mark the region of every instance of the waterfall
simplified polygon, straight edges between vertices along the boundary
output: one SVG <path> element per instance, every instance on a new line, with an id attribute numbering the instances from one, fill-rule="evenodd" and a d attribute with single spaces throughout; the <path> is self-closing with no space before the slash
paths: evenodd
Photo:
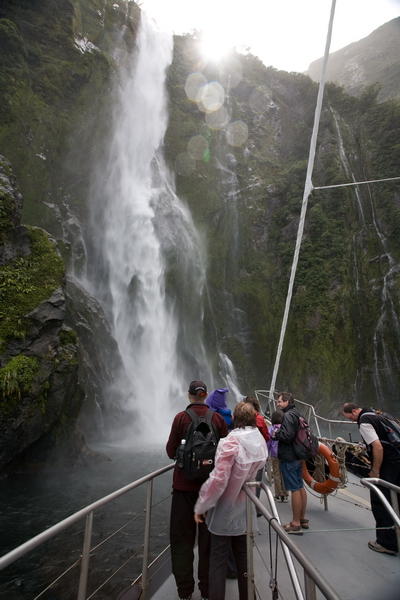
<path id="1" fill-rule="evenodd" d="M 204 342 L 204 321 L 203 294 L 206 282 L 206 271 L 203 247 L 188 210 L 176 196 L 173 179 L 166 166 L 162 150 L 168 119 L 165 86 L 166 71 L 172 59 L 172 36 L 159 31 L 143 12 L 134 56 L 122 52 L 117 54 L 121 61 L 116 86 L 111 137 L 105 150 L 105 160 L 94 169 L 90 200 L 91 222 L 90 228 L 91 250 L 86 273 L 80 280 L 102 305 L 111 327 L 122 361 L 122 371 L 115 374 L 115 382 L 107 392 L 121 408 L 125 427 L 121 435 L 132 438 L 132 426 L 136 423 L 135 436 L 140 431 L 147 440 L 152 435 L 163 440 L 169 428 L 172 415 L 177 409 L 184 409 L 188 380 L 202 378 L 211 386 L 213 377 Z"/>
<path id="2" fill-rule="evenodd" d="M 398 381 L 397 376 L 400 365 L 400 321 L 396 310 L 395 291 L 397 275 L 400 271 L 400 267 L 389 250 L 387 240 L 380 227 L 376 212 L 370 185 L 367 185 L 367 191 L 369 202 L 369 213 L 371 223 L 367 223 L 365 217 L 366 213 L 358 186 L 354 188 L 359 212 L 363 228 L 353 236 L 354 267 L 356 291 L 360 293 L 359 269 L 357 258 L 356 243 L 362 250 L 362 234 L 368 231 L 374 233 L 380 249 L 380 254 L 372 260 L 379 261 L 382 277 L 372 282 L 376 291 L 379 282 L 380 291 L 379 296 L 379 312 L 372 336 L 373 356 L 373 371 L 372 378 L 378 405 L 383 406 L 390 399 L 396 399 L 398 391 Z M 346 175 L 354 182 L 356 181 L 346 154 L 340 129 L 338 116 L 335 111 L 331 109 L 333 115 L 338 138 L 339 154 Z M 389 339 L 392 339 L 391 344 L 387 344 Z"/>
<path id="3" fill-rule="evenodd" d="M 400 366 L 400 321 L 396 309 L 395 295 L 396 279 L 400 270 L 400 266 L 389 251 L 387 241 L 378 224 L 373 198 L 368 184 L 368 191 L 371 209 L 373 227 L 382 250 L 379 260 L 383 273 L 380 300 L 380 313 L 375 328 L 373 340 L 374 356 L 374 384 L 378 400 L 382 405 L 389 395 L 393 399 L 397 398 L 398 390 L 397 374 Z M 393 348 L 389 348 L 385 338 L 389 335 L 394 337 Z"/>
<path id="4" fill-rule="evenodd" d="M 338 146 L 340 158 L 345 172 L 348 177 L 354 182 L 356 182 L 356 180 L 350 166 L 345 150 L 338 119 L 337 113 L 331 107 L 331 111 L 334 119 L 338 140 L 339 146 Z M 354 189 L 356 197 L 359 213 L 361 218 L 362 226 L 365 227 L 365 216 L 363 208 L 362 201 L 360 194 L 359 187 L 355 185 Z"/>

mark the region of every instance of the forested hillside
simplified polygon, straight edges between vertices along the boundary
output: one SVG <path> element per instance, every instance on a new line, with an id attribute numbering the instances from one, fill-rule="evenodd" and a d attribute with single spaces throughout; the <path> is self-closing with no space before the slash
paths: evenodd
<path id="1" fill-rule="evenodd" d="M 245 394 L 270 383 L 285 301 L 299 217 L 318 85 L 307 76 L 266 68 L 256 56 L 236 54 L 217 65 L 203 62 L 198 51 L 196 36 L 175 36 L 173 60 L 167 74 L 168 124 L 164 145 L 165 155 L 178 196 L 187 207 L 205 250 L 204 314 L 197 315 L 205 327 L 204 347 L 213 368 L 213 384 L 227 383 L 220 362 L 222 355 L 233 364 L 238 389 Z M 67 276 L 85 272 L 87 256 L 103 239 L 89 240 L 89 196 L 93 196 L 91 174 L 97 164 L 106 164 L 119 62 L 134 53 L 141 10 L 135 3 L 74 0 L 3 1 L 0 10 L 0 152 L 11 163 L 24 199 L 23 222 L 45 228 L 56 238 Z M 400 195 L 398 182 L 314 191 L 311 196 L 277 387 L 291 389 L 298 397 L 315 403 L 322 414 L 337 414 L 337 405 L 347 399 L 395 410 L 400 382 Z M 400 106 L 397 99 L 384 100 L 377 86 L 366 87 L 353 96 L 331 83 L 326 87 L 313 180 L 314 187 L 400 176 Z M 109 392 L 123 361 L 109 325 L 107 309 L 71 278 L 67 294 L 67 319 L 80 338 L 79 378 L 86 395 L 82 410 L 88 419 L 99 408 L 110 415 L 122 412 L 117 396 Z M 183 265 L 185 258 L 169 248 L 165 253 L 166 299 L 179 319 L 193 308 Z M 24 317 L 23 307 L 7 331 L 1 366 L 7 369 L 12 359 L 13 334 Z M 1 266 L 0 276 L 17 290 L 19 275 L 10 283 L 8 267 Z M 161 202 L 156 218 L 174 219 Z M 192 339 L 190 351 L 191 357 L 196 355 L 196 341 Z M 155 226 L 160 237 L 165 229 L 159 220 Z M 132 277 L 132 297 L 138 294 Z"/>

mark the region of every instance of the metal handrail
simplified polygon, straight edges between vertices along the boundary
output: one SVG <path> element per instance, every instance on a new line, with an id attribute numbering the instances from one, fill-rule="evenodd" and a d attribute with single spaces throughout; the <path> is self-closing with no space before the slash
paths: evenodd
<path id="1" fill-rule="evenodd" d="M 329 432 L 331 436 L 331 428 L 332 424 L 342 424 L 348 426 L 357 425 L 351 421 L 347 420 L 340 420 L 323 417 L 317 414 L 313 405 L 297 399 L 295 399 L 296 404 L 299 404 L 307 408 L 309 413 L 307 418 L 309 422 L 312 421 L 314 422 L 318 437 L 322 437 L 319 425 L 319 421 L 323 421 L 323 422 L 328 424 Z M 272 398 L 269 390 L 256 390 L 255 393 L 257 397 L 260 396 L 266 399 L 270 411 L 275 408 L 274 399 Z M 275 396 L 279 396 L 279 392 L 275 392 Z"/>
<path id="2" fill-rule="evenodd" d="M 287 546 L 303 568 L 305 576 L 305 596 L 306 600 L 311 600 L 315 598 L 315 587 L 316 585 L 324 597 L 328 600 L 341 600 L 335 591 L 325 579 L 321 575 L 318 571 L 303 553 L 296 545 L 290 537 L 284 530 L 275 516 L 271 514 L 257 497 L 250 489 L 251 484 L 247 483 L 243 488 L 249 500 L 255 505 L 257 510 L 266 518 L 270 526 L 275 530 L 283 544 Z"/>
<path id="3" fill-rule="evenodd" d="M 119 497 L 144 484 L 149 482 L 146 503 L 146 515 L 144 537 L 144 548 L 142 581 L 143 593 L 142 598 L 145 598 L 148 583 L 146 579 L 148 570 L 149 538 L 152 485 L 153 480 L 163 474 L 174 468 L 174 462 L 144 476 L 90 504 L 37 535 L 4 555 L 0 559 L 0 570 L 5 568 L 34 549 L 55 536 L 77 522 L 86 517 L 86 521 L 84 539 L 81 560 L 81 568 L 77 600 L 84 600 L 86 597 L 87 581 L 88 575 L 93 516 L 94 511 Z"/>
<path id="4" fill-rule="evenodd" d="M 388 482 L 379 478 L 363 478 L 359 480 L 363 485 L 371 490 L 378 495 L 383 505 L 396 524 L 395 530 L 399 551 L 400 549 L 400 512 L 399 508 L 398 495 L 400 495 L 400 487 L 390 482 Z M 389 502 L 380 489 L 377 487 L 378 485 L 386 488 L 390 490 L 392 506 Z"/>
<path id="5" fill-rule="evenodd" d="M 280 539 L 282 549 L 288 569 L 289 573 L 292 583 L 295 595 L 298 600 L 304 600 L 304 597 L 302 591 L 289 549 Z M 273 496 L 271 489 L 261 480 L 260 485 L 266 495 L 269 503 L 270 509 L 274 517 L 280 525 L 280 519 L 279 515 Z"/>

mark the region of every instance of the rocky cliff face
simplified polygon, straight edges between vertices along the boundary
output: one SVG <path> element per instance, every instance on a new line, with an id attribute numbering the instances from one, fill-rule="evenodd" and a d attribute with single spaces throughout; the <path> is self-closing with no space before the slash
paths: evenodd
<path id="1" fill-rule="evenodd" d="M 378 99 L 382 101 L 394 98 L 400 98 L 400 17 L 381 26 L 364 39 L 349 45 L 336 52 L 332 53 L 329 59 L 327 71 L 327 80 L 344 87 L 349 94 L 360 95 L 366 86 L 377 84 L 380 89 Z M 318 81 L 321 73 L 322 59 L 318 59 L 309 66 L 308 74 L 314 81 Z"/>
<path id="2" fill-rule="evenodd" d="M 194 37 L 175 38 L 174 59 L 168 74 L 169 126 L 165 141 L 169 164 L 176 177 L 177 193 L 186 201 L 207 247 L 208 306 L 204 320 L 210 349 L 217 346 L 235 363 L 242 391 L 268 386 L 271 377 L 299 216 L 317 89 L 309 77 L 268 69 L 253 56 L 235 56 L 219 66 L 204 64 L 197 51 Z M 101 155 L 109 124 L 111 80 L 115 76 L 116 38 L 120 52 L 133 49 L 139 13 L 135 3 L 73 0 L 17 3 L 7 0 L 0 6 L 0 34 L 7 53 L 1 53 L 0 142 L 15 167 L 26 200 L 25 215 L 27 222 L 45 227 L 65 242 L 63 254 L 66 264 L 73 253 L 76 268 L 83 267 L 91 246 L 82 244 L 81 229 L 86 227 L 90 167 Z M 398 189 L 391 184 L 315 191 L 310 201 L 288 329 L 277 387 L 291 389 L 300 397 L 315 402 L 322 413 L 334 412 L 339 401 L 352 399 L 394 409 L 399 385 L 399 310 L 400 215 Z M 322 185 L 398 176 L 400 116 L 398 103 L 377 98 L 377 90 L 368 89 L 355 98 L 332 84 L 326 90 L 313 183 Z M 101 309 L 71 278 L 69 317 L 81 336 L 83 377 L 94 407 L 107 405 L 101 392 L 118 372 L 119 358 Z M 191 291 L 178 288 L 174 254 L 167 260 L 167 293 L 178 312 L 186 310 Z M 21 260 L 39 234 L 22 230 L 3 244 L 10 260 Z M 20 314 L 28 314 L 57 288 L 56 284 L 49 294 Z M 207 92 L 203 102 L 196 98 L 202 88 Z"/>
<path id="3" fill-rule="evenodd" d="M 171 163 L 177 174 L 177 190 L 188 202 L 199 226 L 207 232 L 209 263 L 209 285 L 219 339 L 248 386 L 268 385 L 272 372 L 298 224 L 317 88 L 308 77 L 267 69 L 254 57 L 235 56 L 217 67 L 201 63 L 193 38 L 176 39 L 174 62 L 170 70 L 171 118 L 166 141 Z M 336 411 L 338 403 L 350 396 L 358 401 L 395 407 L 399 382 L 396 364 L 399 353 L 399 230 L 398 185 L 382 185 L 315 191 L 310 201 L 287 333 L 277 385 L 281 389 L 287 387 L 316 404 L 322 412 Z M 326 89 L 313 182 L 315 186 L 398 176 L 396 164 L 400 157 L 396 136 L 400 126 L 400 110 L 397 102 L 378 103 L 375 90 L 366 91 L 359 100 L 348 96 L 333 84 Z M 218 111 L 207 109 L 201 99 L 202 89 L 211 94 L 216 81 L 222 102 Z M 195 151 L 201 140 L 201 153 Z"/>
<path id="4" fill-rule="evenodd" d="M 78 453 L 81 445 L 75 429 L 75 420 L 83 398 L 77 379 L 78 359 L 78 348 L 76 335 L 65 323 L 65 296 L 63 290 L 64 266 L 53 241 L 43 229 L 21 226 L 22 195 L 18 192 L 9 163 L 0 156 L 0 303 L 1 307 L 0 344 L 0 469 L 29 448 L 32 460 L 35 460 L 35 443 L 48 450 L 68 445 L 71 452 Z"/>

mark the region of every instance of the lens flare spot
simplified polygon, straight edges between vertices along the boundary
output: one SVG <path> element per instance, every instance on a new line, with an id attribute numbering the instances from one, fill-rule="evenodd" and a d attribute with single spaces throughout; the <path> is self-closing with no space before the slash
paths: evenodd
<path id="1" fill-rule="evenodd" d="M 229 145 L 237 147 L 241 146 L 247 142 L 248 136 L 248 128 L 245 122 L 239 120 L 229 124 L 226 131 L 226 135 L 227 141 Z"/>
<path id="2" fill-rule="evenodd" d="M 186 94 L 188 98 L 194 102 L 196 102 L 199 100 L 202 87 L 204 87 L 207 83 L 207 79 L 202 73 L 198 72 L 194 72 L 189 75 L 186 80 L 184 89 Z"/>
<path id="3" fill-rule="evenodd" d="M 208 150 L 208 143 L 206 139 L 201 135 L 196 135 L 191 138 L 188 143 L 187 148 L 188 153 L 193 159 L 202 160 L 205 154 Z"/>
<path id="4" fill-rule="evenodd" d="M 225 93 L 224 89 L 220 83 L 213 81 L 203 86 L 200 91 L 200 95 L 198 99 L 198 103 L 199 109 L 206 113 L 215 111 L 222 107 L 224 103 L 225 97 Z"/>
<path id="5" fill-rule="evenodd" d="M 223 106 L 217 110 L 206 114 L 205 119 L 207 126 L 211 129 L 217 130 L 225 127 L 229 122 L 230 118 L 227 109 Z"/>

